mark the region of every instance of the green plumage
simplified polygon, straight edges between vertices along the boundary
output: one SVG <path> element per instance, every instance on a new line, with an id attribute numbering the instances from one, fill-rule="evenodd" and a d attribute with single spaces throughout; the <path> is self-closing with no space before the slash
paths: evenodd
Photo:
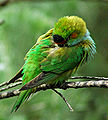
<path id="1" fill-rule="evenodd" d="M 12 112 L 17 110 L 22 103 L 30 96 L 32 92 L 36 90 L 36 87 L 42 84 L 56 84 L 59 82 L 62 84 L 66 79 L 67 81 L 69 77 L 74 74 L 81 64 L 87 61 L 88 58 L 91 58 L 96 51 L 95 48 L 95 44 L 91 37 L 90 36 L 85 23 L 81 18 L 74 16 L 67 17 L 69 16 L 67 16 L 62 18 L 56 23 L 54 28 L 50 30 L 45 34 L 39 37 L 35 45 L 30 49 L 25 58 L 25 63 L 22 69 L 23 69 L 21 74 L 23 75 L 22 78 L 22 90 L 25 90 L 20 93 L 20 94 L 16 102 L 13 107 Z M 32 79 L 36 77 L 36 81 Z"/>

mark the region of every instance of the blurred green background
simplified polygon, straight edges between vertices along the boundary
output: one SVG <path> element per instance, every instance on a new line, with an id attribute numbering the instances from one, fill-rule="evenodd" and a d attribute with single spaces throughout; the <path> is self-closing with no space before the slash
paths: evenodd
<path id="1" fill-rule="evenodd" d="M 7 81 L 20 69 L 24 62 L 23 58 L 27 52 L 35 43 L 38 37 L 42 34 L 46 32 L 53 27 L 55 22 L 61 17 L 69 15 L 76 15 L 82 17 L 86 22 L 91 35 L 96 43 L 97 48 L 97 52 L 94 59 L 89 63 L 80 68 L 80 69 L 76 75 L 80 75 L 85 76 L 87 75 L 92 76 L 108 76 L 108 34 L 108 2 L 102 1 L 101 2 L 95 1 L 68 0 L 64 1 L 60 0 L 56 1 L 48 1 L 43 0 L 42 2 L 36 1 L 28 1 L 13 2 L 3 7 L 0 7 L 0 19 L 5 20 L 4 24 L 0 25 L 0 83 Z M 85 88 L 81 89 L 77 89 L 59 90 L 67 99 L 74 109 L 74 112 L 70 112 L 63 100 L 56 94 L 50 90 L 44 91 L 38 92 L 40 93 L 34 95 L 29 101 L 25 102 L 16 113 L 10 114 L 11 109 L 16 99 L 16 97 L 0 100 L 0 120 L 108 120 L 108 89 L 100 88 Z"/>

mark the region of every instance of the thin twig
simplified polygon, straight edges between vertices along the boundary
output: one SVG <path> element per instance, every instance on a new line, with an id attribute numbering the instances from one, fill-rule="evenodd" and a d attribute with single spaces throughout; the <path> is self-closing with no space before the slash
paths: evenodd
<path id="1" fill-rule="evenodd" d="M 6 86 L 5 88 L 1 88 L 0 91 L 1 92 L 6 90 L 17 86 L 22 84 L 22 82 L 19 82 L 15 83 L 11 85 Z"/>
<path id="2" fill-rule="evenodd" d="M 0 87 L 2 87 L 8 84 L 10 81 L 6 81 L 8 82 L 4 82 L 0 84 Z M 16 82 L 18 82 L 22 81 L 22 78 L 19 78 L 19 80 L 18 78 Z"/>
<path id="3" fill-rule="evenodd" d="M 69 84 L 71 88 L 79 88 L 84 87 L 85 84 L 85 87 L 100 87 L 100 86 L 104 87 L 108 87 L 108 83 L 107 82 L 108 78 L 104 77 L 99 77 L 85 76 L 76 76 L 74 77 L 69 78 L 72 79 L 84 79 L 91 80 L 89 79 L 93 80 L 93 79 L 96 81 L 84 81 L 80 82 L 82 81 L 78 82 L 72 82 Z M 0 91 L 8 90 L 8 89 L 12 88 L 21 84 L 22 78 L 20 78 L 16 80 L 15 83 L 12 84 L 0 89 Z M 9 82 L 10 81 L 2 83 L 1 82 L 0 87 L 2 87 L 8 84 Z M 68 89 L 66 87 L 63 89 Z"/>
<path id="4" fill-rule="evenodd" d="M 83 79 L 96 80 L 108 80 L 108 78 L 104 77 L 100 77 L 88 76 L 76 76 L 69 78 L 72 79 Z"/>
<path id="5" fill-rule="evenodd" d="M 51 89 L 58 94 L 60 97 L 61 95 L 61 97 L 65 102 L 70 110 L 71 111 L 75 111 L 73 109 L 66 99 L 61 93 L 54 89 Z"/>
<path id="6" fill-rule="evenodd" d="M 108 78 L 104 77 L 96 77 L 92 76 L 94 77 L 90 76 L 75 76 L 70 78 L 71 79 L 82 79 L 95 80 L 99 80 L 97 81 L 102 80 L 108 80 Z M 6 82 L 4 82 L 0 84 L 0 87 L 2 87 L 8 84 L 10 82 L 8 81 Z M 18 82 L 22 81 L 22 78 L 20 78 L 16 80 L 15 83 Z M 18 83 L 16 86 L 19 85 Z"/>
<path id="7" fill-rule="evenodd" d="M 0 94 L 0 99 L 8 98 L 16 96 L 18 96 L 20 93 L 19 89 L 15 90 L 9 91 L 1 93 Z"/>
<path id="8" fill-rule="evenodd" d="M 21 82 L 22 80 L 22 78 L 20 78 L 15 81 L 16 82 Z"/>

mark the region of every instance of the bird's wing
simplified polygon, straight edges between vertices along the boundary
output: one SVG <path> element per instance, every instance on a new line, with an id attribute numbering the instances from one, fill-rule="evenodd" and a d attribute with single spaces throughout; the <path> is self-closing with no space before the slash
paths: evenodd
<path id="1" fill-rule="evenodd" d="M 18 72 L 14 75 L 15 76 L 11 78 L 7 84 L 8 85 L 15 82 L 17 79 L 23 76 L 23 71 L 22 73 L 23 69 L 23 65 Z M 41 41 L 43 39 L 49 38 L 50 35 L 51 37 L 53 29 L 50 29 L 49 31 L 38 38 L 37 42 Z M 35 49 L 38 44 L 35 44 L 28 52 L 25 57 L 24 60 L 26 61 L 31 51 L 33 51 L 34 47 Z"/>
<path id="2" fill-rule="evenodd" d="M 56 48 L 52 48 L 42 52 L 41 55 L 41 56 L 46 55 L 44 59 L 42 60 L 41 61 L 39 65 L 40 65 L 40 68 L 41 72 L 29 82 L 22 87 L 21 90 L 29 89 L 35 87 L 36 87 L 42 84 L 47 83 L 54 82 L 56 83 L 62 79 L 65 79 L 66 74 L 68 74 L 70 70 L 72 71 L 76 71 L 79 66 L 84 60 L 86 56 L 86 52 L 85 54 L 84 51 L 78 48 L 77 49 L 73 47 L 73 49 L 65 47 L 64 48 L 54 47 Z"/>
<path id="3" fill-rule="evenodd" d="M 47 59 L 46 57 L 43 61 L 42 59 L 40 66 L 41 64 L 41 67 L 42 71 L 49 72 L 51 71 L 52 72 L 59 74 L 63 72 L 71 69 L 72 70 L 77 66 L 82 59 L 83 55 L 83 51 L 79 49 L 79 50 L 73 47 L 74 48 L 60 47 L 62 48 L 57 47 L 48 54 Z"/>
<path id="4" fill-rule="evenodd" d="M 55 47 L 55 43 L 52 41 L 51 37 L 52 29 L 50 30 L 45 34 L 40 37 L 39 38 L 37 41 L 37 42 L 29 51 L 26 55 L 25 59 L 25 63 L 23 67 L 23 72 L 22 70 L 23 75 L 22 79 L 23 85 L 25 84 L 40 74 L 42 71 L 40 68 L 40 61 L 41 61 L 48 55 L 46 54 L 42 54 L 43 52 Z"/>
<path id="5" fill-rule="evenodd" d="M 48 47 L 52 47 L 53 41 L 51 41 L 51 38 L 50 40 L 52 31 L 53 30 L 49 30 L 48 32 L 40 37 L 39 38 L 37 41 L 37 42 L 29 51 L 26 55 L 25 60 L 25 64 L 24 64 L 22 69 L 21 72 L 23 74 L 22 81 L 23 84 L 21 85 L 23 85 L 30 81 L 30 80 L 34 79 L 34 77 L 38 76 L 42 71 L 41 72 L 39 62 L 43 60 L 45 58 L 40 54 L 44 51 L 48 49 L 50 48 Z M 31 90 L 26 90 L 21 92 L 16 102 L 13 107 L 11 112 L 16 111 L 20 106 L 31 94 L 33 89 L 29 89 Z"/>

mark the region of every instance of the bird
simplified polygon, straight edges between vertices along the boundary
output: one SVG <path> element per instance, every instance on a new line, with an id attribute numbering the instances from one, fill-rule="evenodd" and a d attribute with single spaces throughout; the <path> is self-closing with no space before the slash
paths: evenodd
<path id="1" fill-rule="evenodd" d="M 90 35 L 89 29 L 88 31 L 85 21 L 80 17 L 76 16 L 65 16 L 61 18 L 54 24 L 54 27 L 44 34 L 40 36 L 37 40 L 36 44 L 29 50 L 24 59 L 25 61 L 24 65 L 22 67 L 15 76 L 11 79 L 9 83 L 12 83 L 19 78 L 22 77 L 22 83 L 21 92 L 18 97 L 13 107 L 11 112 L 13 112 L 17 111 L 20 106 L 24 101 L 28 99 L 33 92 L 35 92 L 37 87 L 43 84 L 49 85 L 58 84 L 62 84 L 66 81 L 78 71 L 79 67 L 94 57 L 94 55 L 96 52 L 96 46 L 94 41 Z"/>

